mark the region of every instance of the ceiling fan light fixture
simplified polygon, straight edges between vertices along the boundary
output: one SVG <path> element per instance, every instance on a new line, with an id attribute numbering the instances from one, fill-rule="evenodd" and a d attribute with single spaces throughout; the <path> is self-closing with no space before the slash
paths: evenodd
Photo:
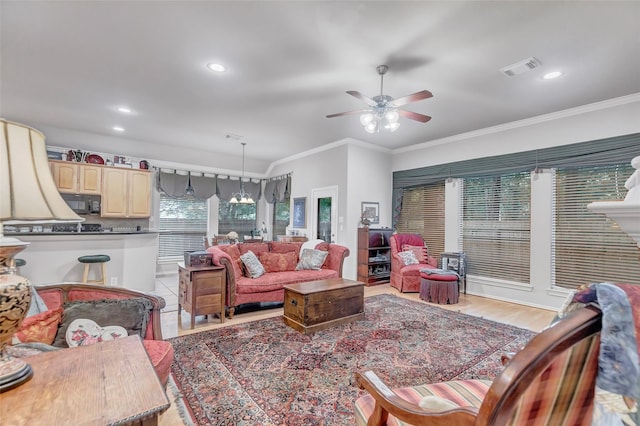
<path id="1" fill-rule="evenodd" d="M 394 132 L 400 127 L 400 123 L 396 122 L 392 122 L 394 123 L 389 123 L 385 125 L 385 129 L 389 130 L 390 132 Z"/>
<path id="2" fill-rule="evenodd" d="M 360 121 L 363 126 L 366 126 L 373 121 L 374 117 L 374 116 L 372 113 L 368 112 L 363 114 L 360 117 Z"/>
<path id="3" fill-rule="evenodd" d="M 399 119 L 399 115 L 398 111 L 394 108 L 395 109 L 387 109 L 384 115 L 385 119 L 390 123 L 396 123 Z"/>

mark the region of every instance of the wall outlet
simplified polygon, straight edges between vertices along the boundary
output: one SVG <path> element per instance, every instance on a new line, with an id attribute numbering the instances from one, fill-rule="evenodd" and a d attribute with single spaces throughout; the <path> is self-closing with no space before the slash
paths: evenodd
<path id="1" fill-rule="evenodd" d="M 118 277 L 116 276 L 114 276 L 110 278 L 110 285 L 113 286 L 117 286 L 118 284 Z"/>

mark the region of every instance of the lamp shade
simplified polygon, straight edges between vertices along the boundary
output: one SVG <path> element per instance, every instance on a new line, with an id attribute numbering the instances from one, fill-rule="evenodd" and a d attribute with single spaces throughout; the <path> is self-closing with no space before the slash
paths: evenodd
<path id="1" fill-rule="evenodd" d="M 55 184 L 50 170 L 46 151 L 45 138 L 41 132 L 24 125 L 0 119 L 1 130 L 0 159 L 0 221 L 4 224 L 20 223 L 75 222 L 84 221 L 66 203 L 62 198 Z"/>

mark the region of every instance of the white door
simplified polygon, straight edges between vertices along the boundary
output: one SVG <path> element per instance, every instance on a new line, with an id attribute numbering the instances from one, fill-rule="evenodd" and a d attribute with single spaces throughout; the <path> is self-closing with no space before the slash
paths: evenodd
<path id="1" fill-rule="evenodd" d="M 317 238 L 322 239 L 328 242 L 335 243 L 337 238 L 338 186 L 331 186 L 317 189 L 312 189 L 313 209 L 312 218 L 311 239 Z"/>

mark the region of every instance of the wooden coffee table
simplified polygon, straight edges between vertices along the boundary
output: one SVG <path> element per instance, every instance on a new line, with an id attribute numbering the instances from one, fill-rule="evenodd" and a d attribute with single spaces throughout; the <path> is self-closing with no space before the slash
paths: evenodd
<path id="1" fill-rule="evenodd" d="M 288 285 L 284 285 L 284 323 L 300 332 L 309 333 L 328 328 L 337 325 L 357 320 L 364 319 L 364 283 L 340 278 L 326 280 L 314 281 Z"/>
<path id="2" fill-rule="evenodd" d="M 32 366 L 34 373 L 32 379 L 20 386 L 0 394 L 0 424 L 16 426 L 27 425 L 105 425 L 112 424 L 157 425 L 158 416 L 170 406 L 169 402 L 156 373 L 138 335 L 82 347 L 47 352 L 24 358 Z"/>

